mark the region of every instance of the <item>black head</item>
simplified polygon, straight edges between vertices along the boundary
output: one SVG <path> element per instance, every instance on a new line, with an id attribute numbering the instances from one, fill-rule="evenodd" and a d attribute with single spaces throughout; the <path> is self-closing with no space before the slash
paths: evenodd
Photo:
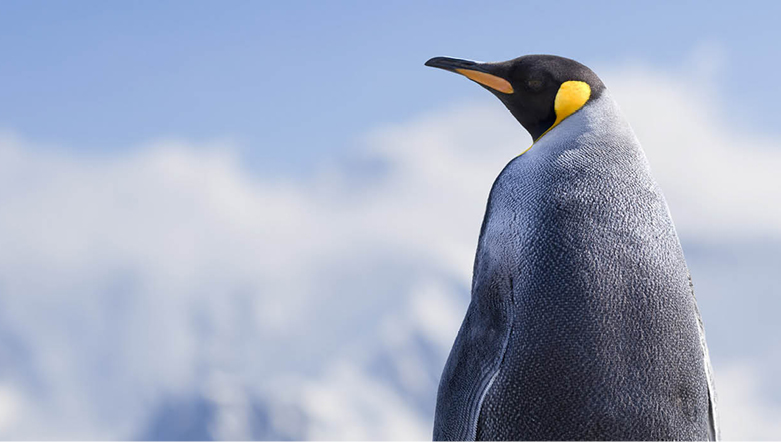
<path id="1" fill-rule="evenodd" d="M 504 62 L 484 63 L 444 57 L 436 57 L 425 62 L 426 66 L 436 67 L 461 74 L 480 84 L 499 98 L 516 118 L 536 140 L 564 119 L 601 94 L 606 88 L 596 74 L 587 67 L 571 59 L 549 55 L 528 55 Z"/>

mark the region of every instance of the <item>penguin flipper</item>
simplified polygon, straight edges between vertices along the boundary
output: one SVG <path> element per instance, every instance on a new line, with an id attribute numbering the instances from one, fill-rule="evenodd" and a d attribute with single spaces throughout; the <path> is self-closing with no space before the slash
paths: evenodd
<path id="1" fill-rule="evenodd" d="M 688 275 L 689 285 L 692 297 L 694 300 L 694 307 L 696 316 L 700 346 L 703 353 L 704 367 L 708 391 L 708 411 L 709 415 L 708 440 L 715 441 L 720 440 L 720 429 L 718 423 L 718 416 L 716 404 L 716 396 L 711 363 L 705 336 L 704 326 L 696 299 L 696 295 L 694 289 L 694 285 L 690 274 Z"/>
<path id="2" fill-rule="evenodd" d="M 698 309 L 695 305 L 697 316 L 698 328 L 701 347 L 703 351 L 705 371 L 708 387 L 708 407 L 709 417 L 708 440 L 716 441 L 720 439 L 720 430 L 718 424 L 718 416 L 716 406 L 716 401 L 715 388 L 713 378 L 713 373 L 708 350 L 705 338 L 704 326 Z"/>
<path id="3" fill-rule="evenodd" d="M 497 284 L 488 284 L 487 290 L 477 289 L 455 341 L 441 378 L 437 399 L 433 436 L 435 440 L 475 440 L 478 420 L 482 402 L 499 370 L 511 332 L 510 318 L 507 304 L 502 302 L 499 293 L 505 289 Z"/>

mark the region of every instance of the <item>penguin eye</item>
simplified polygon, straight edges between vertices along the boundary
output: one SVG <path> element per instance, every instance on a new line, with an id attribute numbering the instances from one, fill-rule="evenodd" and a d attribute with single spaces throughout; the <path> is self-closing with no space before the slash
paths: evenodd
<path id="1" fill-rule="evenodd" d="M 530 89 L 534 91 L 538 91 L 542 89 L 543 83 L 543 81 L 538 79 L 532 79 L 527 81 L 527 85 Z"/>

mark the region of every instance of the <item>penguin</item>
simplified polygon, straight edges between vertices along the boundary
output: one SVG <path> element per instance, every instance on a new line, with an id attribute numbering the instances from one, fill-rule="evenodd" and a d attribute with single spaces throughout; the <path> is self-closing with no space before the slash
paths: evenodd
<path id="1" fill-rule="evenodd" d="M 651 173 L 641 145 L 602 81 L 591 69 L 573 60 L 551 55 L 527 55 L 509 61 L 485 63 L 444 57 L 431 58 L 424 64 L 466 76 L 494 94 L 530 134 L 534 143 L 505 166 L 491 187 L 474 262 L 470 304 L 442 373 L 437 396 L 433 434 L 434 440 L 717 440 L 718 432 L 712 375 L 703 327 L 686 262 L 666 201 Z"/>

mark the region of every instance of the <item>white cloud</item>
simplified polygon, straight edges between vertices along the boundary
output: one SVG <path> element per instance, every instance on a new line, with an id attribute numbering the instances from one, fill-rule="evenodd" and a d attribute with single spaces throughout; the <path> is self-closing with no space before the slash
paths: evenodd
<path id="1" fill-rule="evenodd" d="M 722 427 L 722 439 L 727 440 L 777 440 L 781 434 L 781 401 L 772 401 L 767 398 L 763 389 L 763 377 L 752 363 L 736 362 L 730 365 L 722 367 L 716 374 L 720 420 Z"/>
<path id="2" fill-rule="evenodd" d="M 313 382 L 308 381 L 302 386 L 305 411 L 313 420 L 308 436 L 312 440 L 424 440 L 430 438 L 428 423 L 403 402 L 396 392 L 356 368 L 351 362 L 343 363 L 335 362 L 324 375 Z"/>
<path id="3" fill-rule="evenodd" d="M 18 420 L 19 415 L 23 408 L 22 400 L 19 396 L 18 392 L 10 385 L 6 384 L 0 384 L 0 434 L 8 432 Z"/>
<path id="4" fill-rule="evenodd" d="M 425 116 L 415 121 L 371 132 L 360 154 L 383 165 L 375 177 L 357 177 L 341 164 L 324 165 L 322 174 L 307 180 L 268 180 L 246 171 L 232 145 L 160 141 L 121 155 L 90 157 L 43 149 L 7 135 L 0 138 L 0 341 L 17 339 L 21 348 L 0 383 L 18 388 L 0 391 L 0 436 L 14 438 L 132 438 L 138 435 L 161 397 L 201 394 L 218 408 L 210 434 L 231 439 L 251 436 L 251 392 L 260 392 L 284 404 L 270 409 L 270 425 L 282 432 L 305 426 L 304 436 L 320 438 L 420 438 L 429 436 L 431 407 L 424 399 L 429 396 L 464 309 L 479 227 L 491 182 L 507 161 L 527 147 L 531 140 L 498 103 L 487 101 Z M 681 235 L 691 238 L 781 237 L 781 205 L 770 203 L 778 200 L 781 142 L 758 134 L 735 133 L 720 117 L 712 86 L 644 67 L 613 70 L 604 76 L 644 144 L 655 173 L 667 195 Z M 753 395 L 739 395 L 744 377 L 728 373 L 718 378 L 724 411 L 737 404 L 765 423 L 768 408 Z M 759 425 L 750 433 L 727 418 L 724 435 L 766 437 L 778 428 Z M 370 367 L 381 356 L 391 374 L 380 376 Z M 435 350 L 416 347 L 421 338 Z M 300 411 L 310 420 L 301 425 Z M 23 416 L 16 404 L 26 404 Z"/>

